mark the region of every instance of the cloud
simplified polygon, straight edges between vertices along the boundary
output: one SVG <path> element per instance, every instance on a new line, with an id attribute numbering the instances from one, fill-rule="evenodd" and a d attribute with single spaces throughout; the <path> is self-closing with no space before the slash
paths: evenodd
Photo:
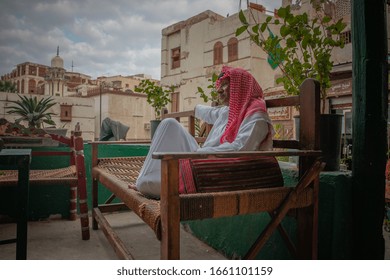
<path id="1" fill-rule="evenodd" d="M 142 73 L 150 75 L 155 79 L 160 79 L 161 30 L 169 25 L 189 18 L 206 10 L 211 10 L 224 16 L 238 12 L 240 1 L 236 0 L 147 0 L 114 0 L 110 1 L 100 0 L 81 0 L 77 1 L 65 0 L 18 0 L 2 0 L 0 12 L 0 76 L 11 72 L 17 64 L 27 62 L 50 65 L 51 58 L 56 55 L 57 46 L 60 46 L 60 55 L 64 60 L 64 67 L 70 71 L 73 63 L 73 71 L 89 75 L 95 78 L 102 75 L 130 75 Z M 272 10 L 279 1 L 268 0 L 261 3 Z M 242 1 L 242 8 L 246 8 L 246 2 Z"/>

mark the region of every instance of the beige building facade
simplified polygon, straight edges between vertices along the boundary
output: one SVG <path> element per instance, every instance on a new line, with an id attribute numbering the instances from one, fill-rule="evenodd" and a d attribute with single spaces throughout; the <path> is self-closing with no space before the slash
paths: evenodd
<path id="1" fill-rule="evenodd" d="M 57 128 L 63 128 L 67 129 L 67 136 L 70 136 L 71 131 L 75 129 L 75 125 L 79 122 L 84 141 L 90 141 L 94 140 L 95 130 L 95 116 L 93 99 L 70 97 L 62 97 L 54 96 L 53 99 L 58 103 L 47 111 L 57 114 L 51 117 L 55 123 Z M 8 109 L 5 108 L 13 104 L 8 101 L 14 100 L 13 101 L 19 100 L 18 95 L 14 93 L 10 93 L 0 92 L 0 118 L 6 118 L 9 122 L 13 122 L 20 117 L 16 115 L 11 115 L 7 113 Z M 43 96 L 37 96 L 38 99 L 45 97 Z M 26 95 L 35 97 L 37 95 Z"/>
<path id="2" fill-rule="evenodd" d="M 246 69 L 254 75 L 264 90 L 275 86 L 275 76 L 279 74 L 278 70 L 273 71 L 268 63 L 266 54 L 257 46 L 251 42 L 248 35 L 244 34 L 237 39 L 235 35 L 237 27 L 241 26 L 238 13 L 225 18 L 211 11 L 206 11 L 184 21 L 172 25 L 162 30 L 161 73 L 161 84 L 166 85 L 173 85 L 177 86 L 176 92 L 173 99 L 171 111 L 192 110 L 197 103 L 204 103 L 197 91 L 198 86 L 206 90 L 210 82 L 208 81 L 214 73 L 219 74 L 223 65 L 229 65 Z M 263 21 L 268 16 L 264 13 L 257 13 L 258 18 Z"/>
<path id="3" fill-rule="evenodd" d="M 126 139 L 129 140 L 143 140 L 150 139 L 150 122 L 154 117 L 154 112 L 151 107 L 147 102 L 146 94 L 141 94 L 130 92 L 125 92 L 113 89 L 113 88 L 102 87 L 101 89 L 97 88 L 88 92 L 88 99 L 93 99 L 95 120 L 94 131 L 95 131 L 94 138 L 99 140 L 100 134 L 101 122 L 107 117 L 115 121 L 118 121 L 129 127 Z"/>
<path id="4" fill-rule="evenodd" d="M 95 127 L 95 139 L 99 139 L 100 135 L 101 122 L 107 117 L 115 121 L 118 121 L 130 128 L 127 134 L 127 140 L 143 140 L 150 139 L 150 120 L 154 119 L 154 110 L 147 102 L 147 98 L 146 94 L 136 93 L 135 88 L 143 79 L 148 79 L 159 83 L 159 81 L 152 79 L 151 76 L 144 74 L 136 74 L 138 75 L 123 76 L 119 75 L 113 76 L 103 76 L 96 78 L 97 86 L 89 89 L 85 97 L 90 97 L 94 99 L 96 120 Z"/>

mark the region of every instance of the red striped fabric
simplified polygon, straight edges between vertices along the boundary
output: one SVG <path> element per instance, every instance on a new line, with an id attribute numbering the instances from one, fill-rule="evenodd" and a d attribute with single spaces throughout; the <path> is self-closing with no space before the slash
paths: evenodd
<path id="1" fill-rule="evenodd" d="M 273 157 L 260 157 L 256 158 L 226 158 L 216 159 L 194 160 L 180 160 L 180 172 L 179 193 L 216 192 L 230 190 L 237 190 L 263 188 L 275 187 L 279 187 L 284 185 L 282 174 L 277 160 Z"/>

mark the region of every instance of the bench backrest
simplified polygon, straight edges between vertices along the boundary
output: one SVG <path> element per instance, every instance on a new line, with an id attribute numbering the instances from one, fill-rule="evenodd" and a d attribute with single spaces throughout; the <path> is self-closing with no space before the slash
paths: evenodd
<path id="1" fill-rule="evenodd" d="M 34 148 L 44 147 L 49 149 L 45 150 L 35 149 L 31 152 L 33 157 L 38 156 L 65 156 L 69 158 L 69 165 L 75 165 L 77 160 L 78 155 L 83 157 L 83 140 L 81 134 L 83 132 L 80 131 L 76 132 L 72 132 L 71 137 L 66 137 L 59 135 L 54 134 L 50 134 L 50 137 L 16 137 L 18 136 L 4 137 L 5 143 L 3 148 L 6 149 Z M 67 148 L 63 150 L 55 149 L 57 148 L 59 142 L 63 146 Z"/>

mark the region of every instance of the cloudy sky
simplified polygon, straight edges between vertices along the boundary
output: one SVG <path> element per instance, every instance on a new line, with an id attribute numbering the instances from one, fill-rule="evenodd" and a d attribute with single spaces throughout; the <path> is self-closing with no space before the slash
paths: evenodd
<path id="1" fill-rule="evenodd" d="M 60 55 L 64 60 L 64 68 L 71 72 L 73 60 L 73 71 L 89 75 L 93 78 L 100 76 L 147 74 L 156 79 L 160 79 L 161 45 L 161 30 L 170 25 L 193 16 L 206 10 L 211 10 L 221 15 L 233 14 L 239 11 L 240 0 L 88 0 L 0 0 L 0 76 L 12 71 L 17 64 L 28 62 L 49 65 L 52 57 L 56 55 L 57 45 L 60 49 Z M 253 2 L 264 5 L 269 11 L 280 6 L 281 0 L 254 0 Z M 246 9 L 246 1 L 242 1 L 241 8 Z"/>

